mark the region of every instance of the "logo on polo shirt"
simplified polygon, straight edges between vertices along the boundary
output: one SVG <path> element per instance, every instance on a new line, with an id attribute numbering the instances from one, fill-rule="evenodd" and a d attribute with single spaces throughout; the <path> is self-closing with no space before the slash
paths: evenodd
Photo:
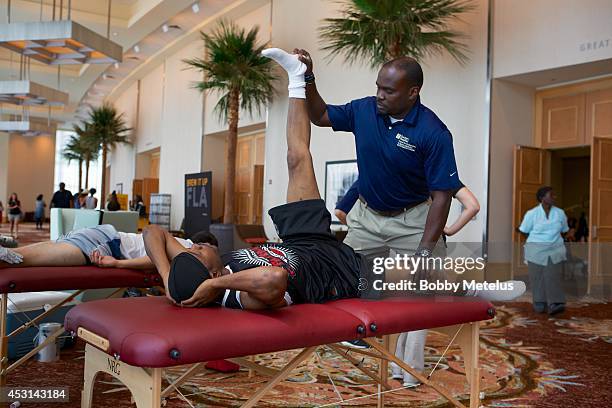
<path id="1" fill-rule="evenodd" d="M 408 150 L 413 152 L 416 151 L 416 146 L 408 142 L 410 141 L 409 137 L 403 135 L 399 133 L 397 133 L 396 138 L 397 142 L 397 146 L 403 149 Z"/>

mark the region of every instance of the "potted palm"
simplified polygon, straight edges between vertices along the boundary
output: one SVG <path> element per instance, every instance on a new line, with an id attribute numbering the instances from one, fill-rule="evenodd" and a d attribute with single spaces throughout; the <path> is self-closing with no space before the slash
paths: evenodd
<path id="1" fill-rule="evenodd" d="M 62 154 L 63 158 L 67 160 L 69 165 L 72 160 L 78 161 L 78 191 L 80 192 L 82 189 L 82 175 L 83 171 L 82 167 L 84 159 L 83 147 L 80 138 L 77 136 L 71 136 L 69 140 L 64 147 Z M 79 126 L 75 124 L 74 128 L 76 133 L 76 129 Z"/>
<path id="2" fill-rule="evenodd" d="M 88 188 L 89 172 L 91 162 L 96 161 L 98 158 L 100 150 L 100 145 L 91 132 L 91 125 L 85 121 L 84 126 L 74 125 L 73 129 L 78 137 L 79 145 L 82 156 L 82 161 L 85 165 L 85 171 L 84 188 Z"/>
<path id="3" fill-rule="evenodd" d="M 88 137 L 92 146 L 99 146 L 102 153 L 102 173 L 101 192 L 103 199 L 106 192 L 106 165 L 108 152 L 113 149 L 119 144 L 131 144 L 128 135 L 132 129 L 127 127 L 123 114 L 119 114 L 115 108 L 110 104 L 106 103 L 99 107 L 92 108 L 89 114 L 88 127 L 86 126 Z"/>
<path id="4" fill-rule="evenodd" d="M 225 154 L 225 182 L 223 223 L 227 225 L 226 232 L 216 231 L 225 237 L 218 237 L 220 241 L 233 240 L 233 225 L 235 218 L 234 204 L 235 200 L 236 152 L 240 108 L 251 113 L 271 101 L 274 94 L 272 63 L 270 59 L 261 56 L 261 51 L 265 48 L 265 44 L 257 44 L 258 26 L 248 31 L 238 28 L 234 23 L 222 21 L 210 34 L 200 32 L 205 48 L 204 58 L 193 58 L 184 60 L 188 67 L 199 71 L 204 75 L 202 80 L 193 85 L 202 92 L 215 91 L 221 95 L 214 109 L 221 121 L 227 121 L 228 127 Z M 228 237 L 230 229 L 232 237 Z"/>
<path id="5" fill-rule="evenodd" d="M 324 50 L 329 52 L 330 59 L 342 55 L 348 63 L 367 60 L 373 68 L 387 61 L 402 56 L 410 56 L 418 60 L 429 54 L 440 54 L 445 51 L 461 64 L 467 61 L 467 47 L 461 41 L 465 36 L 448 28 L 449 22 L 461 14 L 475 8 L 468 1 L 458 0 L 349 0 L 341 11 L 342 17 L 324 19 L 324 25 L 318 29 Z"/>

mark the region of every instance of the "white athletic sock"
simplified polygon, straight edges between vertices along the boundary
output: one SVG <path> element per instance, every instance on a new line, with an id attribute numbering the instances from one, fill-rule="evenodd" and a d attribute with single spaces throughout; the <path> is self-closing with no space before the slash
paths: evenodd
<path id="1" fill-rule="evenodd" d="M 262 55 L 276 61 L 281 67 L 287 71 L 289 82 L 288 89 L 290 98 L 298 98 L 305 99 L 305 85 L 304 74 L 306 70 L 306 65 L 299 60 L 297 54 L 290 54 L 279 48 L 269 48 L 262 51 Z"/>
<path id="2" fill-rule="evenodd" d="M 526 290 L 526 284 L 521 281 L 511 280 L 500 283 L 508 289 L 504 290 L 468 290 L 464 296 L 476 296 L 486 300 L 501 302 L 514 300 L 523 294 Z"/>
<path id="3" fill-rule="evenodd" d="M 7 248 L 0 246 L 0 261 L 3 261 L 9 264 L 17 264 L 23 262 L 23 257 L 22 255 L 11 250 Z"/>

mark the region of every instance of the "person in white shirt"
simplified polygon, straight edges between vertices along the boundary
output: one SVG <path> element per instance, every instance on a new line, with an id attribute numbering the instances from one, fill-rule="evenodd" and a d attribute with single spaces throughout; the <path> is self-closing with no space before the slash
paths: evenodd
<path id="1" fill-rule="evenodd" d="M 145 252 L 144 240 L 141 234 L 119 232 L 111 225 L 105 224 L 72 231 L 56 240 L 38 243 L 11 250 L 7 248 L 0 247 L 0 268 L 13 267 L 52 266 L 65 266 L 96 265 L 102 267 L 146 269 L 155 267 Z M 205 243 L 217 246 L 217 241 L 213 234 L 201 230 L 189 239 L 174 238 L 185 248 L 191 248 Z"/>
<path id="2" fill-rule="evenodd" d="M 98 204 L 98 200 L 95 196 L 95 193 L 98 191 L 94 188 L 90 188 L 89 192 L 90 194 L 86 199 L 85 204 L 85 208 L 88 209 L 96 209 Z"/>

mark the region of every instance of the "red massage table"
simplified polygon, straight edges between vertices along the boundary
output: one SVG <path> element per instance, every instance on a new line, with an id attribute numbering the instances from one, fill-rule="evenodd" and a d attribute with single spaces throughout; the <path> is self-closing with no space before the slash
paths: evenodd
<path id="1" fill-rule="evenodd" d="M 4 386 L 9 373 L 33 356 L 41 349 L 53 341 L 65 331 L 62 327 L 47 338 L 46 341 L 15 362 L 9 365 L 8 358 L 8 339 L 19 334 L 54 312 L 60 307 L 69 302 L 87 289 L 120 288 L 109 296 L 111 296 L 127 287 L 148 287 L 162 285 L 160 276 L 153 270 L 143 270 L 104 268 L 93 266 L 82 266 L 78 267 L 42 267 L 8 268 L 0 269 L 0 336 L 2 340 L 0 348 L 0 386 Z M 7 334 L 6 329 L 7 325 L 8 293 L 51 291 L 60 291 L 62 290 L 77 290 L 73 293 L 67 293 L 64 300 L 36 318 L 23 324 L 12 332 Z"/>
<path id="2" fill-rule="evenodd" d="M 264 394 L 288 376 L 291 370 L 313 353 L 318 346 L 325 345 L 343 356 L 378 383 L 378 405 L 384 405 L 382 390 L 388 388 L 388 361 L 394 362 L 434 389 L 456 406 L 465 406 L 439 384 L 431 381 L 394 356 L 394 335 L 402 332 L 423 329 L 433 329 L 449 334 L 460 346 L 464 354 L 466 376 L 470 384 L 470 394 L 460 399 L 469 401 L 469 407 L 479 407 L 479 322 L 493 317 L 496 311 L 489 302 L 474 298 L 449 297 L 377 300 L 348 299 L 321 304 L 303 304 L 267 311 L 245 311 L 217 308 L 188 309 L 174 306 L 164 297 L 99 300 L 78 305 L 68 312 L 65 322 L 66 330 L 86 341 L 84 381 L 81 407 L 91 408 L 94 379 L 99 372 L 105 372 L 118 379 L 129 388 L 138 408 L 160 407 L 161 401 L 199 369 L 199 365 L 209 360 L 227 359 L 270 376 L 270 381 L 241 406 L 254 407 Z M 287 350 L 304 349 L 280 371 L 260 366 L 244 356 Z M 378 374 L 360 366 L 360 361 L 349 354 L 339 341 L 361 338 L 373 347 L 369 351 L 349 349 L 381 360 Z M 162 391 L 161 384 L 163 367 L 191 365 L 180 377 Z M 382 336 L 382 343 L 374 338 Z"/>

